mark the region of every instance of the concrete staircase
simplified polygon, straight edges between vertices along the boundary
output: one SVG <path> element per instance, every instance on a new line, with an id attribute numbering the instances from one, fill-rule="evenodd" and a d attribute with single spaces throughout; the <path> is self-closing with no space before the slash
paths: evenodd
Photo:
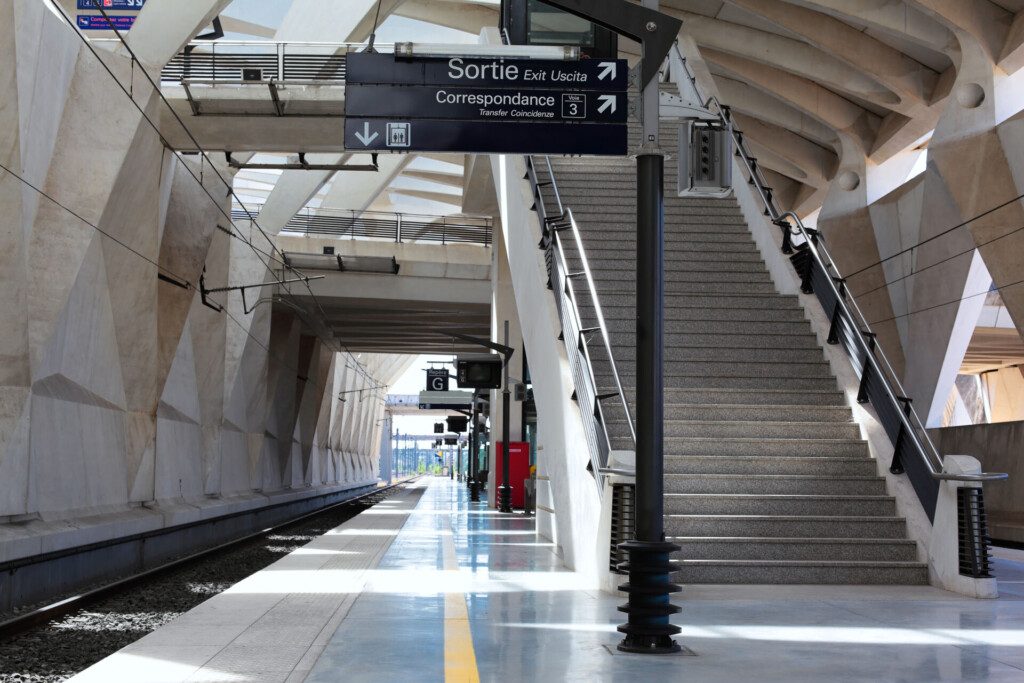
<path id="1" fill-rule="evenodd" d="M 926 584 L 928 567 L 917 560 L 916 544 L 906 538 L 906 526 L 876 469 L 796 296 L 779 295 L 759 254 L 735 199 L 686 199 L 675 197 L 676 173 L 670 162 L 666 165 L 665 522 L 667 536 L 683 548 L 676 555 L 678 583 Z M 608 326 L 618 369 L 631 404 L 635 397 L 635 163 L 628 159 L 552 159 L 561 199 L 577 218 Z M 624 414 L 614 399 L 604 402 L 616 448 L 632 449 Z M 608 361 L 597 354 L 594 371 L 602 393 L 615 390 Z M 663 126 L 663 145 L 670 150 L 676 141 L 675 126 Z M 597 324 L 591 306 L 581 310 L 585 327 Z M 549 216 L 558 212 L 551 191 L 544 192 Z M 536 164 L 542 181 L 547 180 L 545 163 Z M 580 265 L 576 254 L 569 252 L 571 269 Z"/>

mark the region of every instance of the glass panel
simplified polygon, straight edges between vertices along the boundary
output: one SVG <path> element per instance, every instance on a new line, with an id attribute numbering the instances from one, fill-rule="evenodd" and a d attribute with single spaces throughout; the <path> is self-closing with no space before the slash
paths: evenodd
<path id="1" fill-rule="evenodd" d="M 571 45 L 585 47 L 593 47 L 595 43 L 595 27 L 591 22 L 545 4 L 539 0 L 529 0 L 527 6 L 528 20 L 527 43 L 534 45 Z"/>

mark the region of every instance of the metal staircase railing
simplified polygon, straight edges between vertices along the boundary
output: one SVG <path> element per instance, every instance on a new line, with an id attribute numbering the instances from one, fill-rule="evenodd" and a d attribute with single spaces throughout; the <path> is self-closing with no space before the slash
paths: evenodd
<path id="1" fill-rule="evenodd" d="M 549 179 L 543 182 L 538 176 L 536 159 L 528 156 L 525 162 L 543 235 L 540 247 L 545 250 L 550 288 L 553 292 L 574 382 L 574 396 L 583 414 L 593 473 L 599 484 L 603 483 L 609 453 L 613 448 L 612 438 L 608 431 L 605 401 L 618 399 L 628 424 L 632 448 L 636 443 L 635 425 L 613 354 L 608 330 L 578 226 L 571 210 L 563 204 L 549 156 L 541 158 Z M 594 336 L 600 336 L 600 349 L 607 357 L 616 390 L 601 394 L 593 370 L 592 340 Z M 580 312 L 579 295 L 584 293 L 593 308 L 596 326 L 585 327 Z M 575 271 L 570 268 L 570 258 L 567 254 L 567 235 L 582 267 Z M 549 188 L 557 210 L 549 216 L 546 204 L 544 188 Z M 574 282 L 584 282 L 579 294 Z"/>
<path id="2" fill-rule="evenodd" d="M 806 227 L 794 212 L 779 210 L 772 190 L 755 158 L 747 150 L 742 132 L 734 126 L 729 107 L 720 103 L 716 97 L 703 98 L 696 80 L 677 44 L 674 49 L 686 77 L 708 111 L 716 114 L 733 139 L 736 156 L 748 173 L 749 182 L 765 207 L 765 216 L 782 231 L 782 252 L 789 255 L 802 283 L 802 292 L 816 295 L 832 322 L 827 343 L 843 345 L 860 377 L 858 402 L 871 404 L 895 449 L 890 471 L 895 474 L 906 473 L 930 519 L 934 518 L 940 480 L 975 482 L 1003 480 L 1009 477 L 1006 473 L 952 474 L 944 472 L 943 461 L 898 377 L 855 299 L 850 293 L 819 231 Z"/>

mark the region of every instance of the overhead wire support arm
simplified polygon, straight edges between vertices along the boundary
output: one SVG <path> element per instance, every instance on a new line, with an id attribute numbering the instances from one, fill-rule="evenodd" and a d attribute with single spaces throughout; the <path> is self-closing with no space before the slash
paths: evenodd
<path id="1" fill-rule="evenodd" d="M 223 306 L 212 303 L 207 298 L 209 294 L 236 291 L 241 292 L 244 315 L 249 315 L 262 300 L 257 300 L 250 308 L 246 299 L 246 289 L 261 288 L 268 285 L 283 285 L 300 282 L 308 285 L 309 281 L 323 279 L 327 276 L 305 276 L 282 280 L 254 284 L 206 288 L 205 283 L 205 273 L 200 279 L 200 290 L 202 304 L 219 312 L 223 310 Z"/>
<path id="2" fill-rule="evenodd" d="M 231 168 L 242 170 L 296 170 L 319 171 L 346 171 L 379 172 L 378 154 L 374 153 L 370 164 L 319 164 L 306 162 L 306 152 L 298 152 L 298 162 L 272 163 L 258 163 L 240 162 L 235 159 L 232 152 L 225 150 L 225 159 Z"/>

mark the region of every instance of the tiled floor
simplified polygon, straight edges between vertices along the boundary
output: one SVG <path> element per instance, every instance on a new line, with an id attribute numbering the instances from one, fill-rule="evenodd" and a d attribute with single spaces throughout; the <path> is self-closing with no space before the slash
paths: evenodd
<path id="1" fill-rule="evenodd" d="M 681 595 L 680 641 L 697 655 L 656 657 L 616 653 L 619 598 L 582 588 L 576 575 L 562 569 L 552 546 L 534 535 L 532 518 L 503 515 L 468 502 L 465 487 L 441 478 L 422 481 L 425 487 L 374 507 L 331 534 L 367 542 L 394 540 L 373 569 L 360 559 L 358 569 L 329 571 L 317 553 L 347 549 L 312 545 L 289 566 L 276 565 L 236 586 L 234 602 L 214 599 L 126 650 L 121 665 L 149 657 L 149 671 L 168 675 L 122 678 L 110 667 L 88 680 L 359 681 L 474 681 L 526 681 L 680 681 L 721 683 L 759 681 L 1024 681 L 1024 553 L 997 551 L 1003 597 L 993 601 L 972 600 L 929 587 L 688 586 Z M 205 624 L 227 644 L 178 637 Z M 277 621 L 265 602 L 290 606 Z M 304 608 L 313 616 L 307 623 L 294 619 Z M 242 624 L 232 622 L 236 607 Z"/>
<path id="2" fill-rule="evenodd" d="M 309 681 L 443 681 L 443 591 L 465 592 L 479 677 L 486 681 L 633 681 L 666 680 L 726 682 L 773 681 L 1024 681 L 1024 585 L 1007 583 L 1001 600 L 981 602 L 927 587 L 790 587 L 714 586 L 689 587 L 682 593 L 681 642 L 697 654 L 693 657 L 655 657 L 615 653 L 618 598 L 594 591 L 576 589 L 573 574 L 560 569 L 552 547 L 536 538 L 530 518 L 502 516 L 468 504 L 464 489 L 438 478 L 429 489 L 381 565 L 313 669 Z M 443 572 L 442 541 L 446 535 L 455 540 L 459 571 Z M 997 561 L 1010 582 L 1024 576 L 1024 563 L 1007 558 Z M 387 578 L 387 573 L 418 579 L 407 584 Z"/>

